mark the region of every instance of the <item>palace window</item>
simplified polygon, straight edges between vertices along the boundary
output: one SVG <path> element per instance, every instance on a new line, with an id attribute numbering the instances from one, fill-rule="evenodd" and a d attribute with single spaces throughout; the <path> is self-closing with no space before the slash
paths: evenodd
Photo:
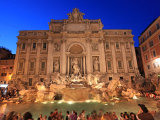
<path id="1" fill-rule="evenodd" d="M 144 41 L 144 36 L 142 39 L 142 44 Z"/>
<path id="2" fill-rule="evenodd" d="M 29 78 L 29 86 L 32 86 L 32 78 Z"/>
<path id="3" fill-rule="evenodd" d="M 129 49 L 129 44 L 130 43 L 126 42 L 126 48 Z"/>
<path id="4" fill-rule="evenodd" d="M 40 82 L 43 82 L 44 80 L 44 78 L 40 78 Z"/>
<path id="5" fill-rule="evenodd" d="M 1 76 L 7 76 L 7 73 L 1 73 Z"/>
<path id="6" fill-rule="evenodd" d="M 120 80 L 123 80 L 123 77 L 120 77 Z"/>
<path id="7" fill-rule="evenodd" d="M 20 61 L 18 70 L 21 71 L 22 71 L 23 66 L 23 62 L 21 62 Z"/>
<path id="8" fill-rule="evenodd" d="M 147 65 L 148 71 L 150 69 L 150 65 Z"/>
<path id="9" fill-rule="evenodd" d="M 46 50 L 47 46 L 47 44 L 45 43 L 43 43 L 43 50 Z"/>
<path id="10" fill-rule="evenodd" d="M 130 60 L 128 61 L 129 65 L 129 68 L 132 69 L 133 68 L 132 63 L 132 61 Z"/>
<path id="11" fill-rule="evenodd" d="M 113 80 L 112 79 L 112 77 L 109 77 L 109 81 Z"/>
<path id="12" fill-rule="evenodd" d="M 35 50 L 36 48 L 36 43 L 33 43 L 33 45 L 32 49 Z"/>
<path id="13" fill-rule="evenodd" d="M 41 71 L 45 71 L 45 62 L 42 62 L 41 65 Z"/>
<path id="14" fill-rule="evenodd" d="M 22 50 L 25 50 L 25 43 L 22 43 Z"/>
<path id="15" fill-rule="evenodd" d="M 146 54 L 145 59 L 148 60 L 148 56 Z"/>
<path id="16" fill-rule="evenodd" d="M 153 57 L 156 57 L 156 53 L 154 49 L 153 53 Z"/>
<path id="17" fill-rule="evenodd" d="M 149 46 L 152 47 L 153 45 L 153 40 L 149 41 Z"/>
<path id="18" fill-rule="evenodd" d="M 160 34 L 159 36 L 159 41 L 160 39 Z"/>
<path id="19" fill-rule="evenodd" d="M 118 61 L 118 68 L 121 69 L 122 69 L 122 65 L 121 61 Z"/>
<path id="20" fill-rule="evenodd" d="M 108 70 L 111 70 L 111 61 L 106 62 L 108 63 Z"/>
<path id="21" fill-rule="evenodd" d="M 148 50 L 147 49 L 146 45 L 142 47 L 142 50 L 144 51 Z"/>
<path id="22" fill-rule="evenodd" d="M 156 26 L 157 30 L 160 28 L 159 23 L 157 23 Z"/>
<path id="23" fill-rule="evenodd" d="M 153 35 L 152 34 L 151 30 L 150 32 L 149 30 L 149 36 Z"/>
<path id="24" fill-rule="evenodd" d="M 134 76 L 131 76 L 131 81 L 134 82 Z"/>
<path id="25" fill-rule="evenodd" d="M 106 42 L 106 49 L 109 49 L 109 44 L 110 43 Z"/>
<path id="26" fill-rule="evenodd" d="M 34 62 L 30 62 L 30 71 L 33 71 L 34 69 Z"/>
<path id="27" fill-rule="evenodd" d="M 119 49 L 119 44 L 120 43 L 116 42 L 116 48 Z"/>

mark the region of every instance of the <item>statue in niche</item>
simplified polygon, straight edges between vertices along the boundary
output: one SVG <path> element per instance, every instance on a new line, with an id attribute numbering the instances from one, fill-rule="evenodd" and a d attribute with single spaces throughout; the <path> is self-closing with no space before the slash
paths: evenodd
<path id="1" fill-rule="evenodd" d="M 72 62 L 73 74 L 76 75 L 80 75 L 80 69 L 78 63 L 78 58 L 74 58 Z"/>
<path id="2" fill-rule="evenodd" d="M 60 47 L 58 43 L 54 43 L 54 47 L 55 51 L 60 51 Z"/>
<path id="3" fill-rule="evenodd" d="M 95 72 L 99 71 L 99 61 L 97 56 L 94 61 L 93 67 Z"/>
<path id="4" fill-rule="evenodd" d="M 54 72 L 59 72 L 59 61 L 57 59 L 54 63 Z"/>

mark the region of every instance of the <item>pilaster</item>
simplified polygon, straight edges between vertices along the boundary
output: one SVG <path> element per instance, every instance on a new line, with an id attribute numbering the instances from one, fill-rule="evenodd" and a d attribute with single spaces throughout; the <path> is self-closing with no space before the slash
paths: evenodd
<path id="1" fill-rule="evenodd" d="M 40 62 L 39 64 L 40 60 L 40 54 L 41 44 L 39 41 L 37 44 L 37 52 L 36 59 L 36 63 L 35 70 L 36 68 L 35 74 L 38 75 L 39 74 L 39 70 Z M 40 41 L 40 39 L 38 40 Z"/>
<path id="2" fill-rule="evenodd" d="M 113 42 L 111 42 L 111 48 L 112 52 L 113 64 L 113 69 L 114 73 L 117 73 L 117 65 L 115 51 L 115 43 Z"/>
<path id="3" fill-rule="evenodd" d="M 66 60 L 65 47 L 66 40 L 62 39 L 64 40 L 61 40 L 61 57 L 60 64 L 61 62 L 60 69 L 60 70 L 62 74 L 66 74 Z"/>
<path id="4" fill-rule="evenodd" d="M 54 68 L 51 66 L 52 52 L 52 48 L 53 50 L 52 43 L 52 39 L 50 39 L 52 38 L 48 39 L 48 50 L 47 63 L 47 75 L 51 73 L 51 68 Z"/>
<path id="5" fill-rule="evenodd" d="M 20 49 L 20 43 L 17 42 L 17 46 L 16 55 L 14 63 L 14 66 L 13 75 L 16 75 L 16 73 L 18 69 L 18 62 Z"/>
<path id="6" fill-rule="evenodd" d="M 105 73 L 106 71 L 106 67 L 105 58 L 104 45 L 102 38 L 101 40 L 99 40 L 100 45 L 99 43 L 100 56 L 100 72 Z"/>
<path id="7" fill-rule="evenodd" d="M 86 59 L 87 57 L 86 61 L 87 65 L 86 64 L 87 70 L 87 74 L 90 74 L 91 72 L 91 67 L 92 63 L 91 58 L 91 44 L 90 46 L 91 42 L 91 39 L 87 38 L 86 40 L 87 46 L 87 50 L 86 50 L 87 52 Z"/>
<path id="8" fill-rule="evenodd" d="M 24 75 L 27 75 L 28 74 L 29 62 L 30 48 L 31 44 L 29 40 L 26 47 L 27 47 L 26 50 L 27 48 L 26 53 L 25 61 L 24 70 Z"/>
<path id="9" fill-rule="evenodd" d="M 128 68 L 127 65 L 126 56 L 126 52 L 125 47 L 123 41 L 121 44 L 122 52 L 122 54 L 124 66 L 125 73 L 128 73 L 128 69 L 126 68 Z"/>
<path id="10" fill-rule="evenodd" d="M 138 68 L 137 61 L 135 51 L 134 42 L 132 42 L 131 45 L 131 49 L 133 57 L 133 61 L 136 74 L 138 71 L 139 73 Z"/>

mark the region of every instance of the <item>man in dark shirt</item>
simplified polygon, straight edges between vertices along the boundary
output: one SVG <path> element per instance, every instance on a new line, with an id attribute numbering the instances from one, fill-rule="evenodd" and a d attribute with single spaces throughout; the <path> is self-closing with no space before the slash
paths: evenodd
<path id="1" fill-rule="evenodd" d="M 139 107 L 140 105 L 140 109 L 137 115 L 138 118 L 142 120 L 154 120 L 154 119 L 151 113 L 148 112 L 148 110 L 144 104 L 138 104 Z"/>
<path id="2" fill-rule="evenodd" d="M 49 118 L 48 116 L 48 120 L 52 120 L 53 115 L 52 117 L 53 112 L 51 112 Z"/>

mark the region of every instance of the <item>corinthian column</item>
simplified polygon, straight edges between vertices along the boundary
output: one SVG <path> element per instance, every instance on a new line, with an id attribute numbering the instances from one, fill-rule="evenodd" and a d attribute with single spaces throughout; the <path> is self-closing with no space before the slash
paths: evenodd
<path id="1" fill-rule="evenodd" d="M 86 60 L 87 66 L 86 64 L 87 68 L 87 74 L 91 73 L 91 62 L 92 64 L 91 57 L 91 48 L 90 43 L 91 45 L 91 40 L 89 38 L 86 40 L 87 46 L 87 51 L 86 49 L 87 53 L 86 58 L 87 58 Z"/>
<path id="2" fill-rule="evenodd" d="M 124 43 L 121 43 L 122 53 L 123 60 L 125 73 L 128 73 L 127 65 L 126 56 L 126 51 L 124 45 Z"/>
<path id="3" fill-rule="evenodd" d="M 39 41 L 37 44 L 37 50 L 36 63 L 35 67 L 36 71 L 35 69 L 35 74 L 38 75 L 39 73 L 39 68 L 40 62 L 39 64 L 40 60 L 40 53 L 41 45 L 42 45 Z M 40 42 L 40 39 L 39 40 Z"/>
<path id="4" fill-rule="evenodd" d="M 133 59 L 134 67 L 136 71 L 134 72 L 138 72 L 138 69 L 136 56 L 135 51 L 134 42 L 131 43 L 131 48 Z"/>
<path id="5" fill-rule="evenodd" d="M 29 42 L 27 45 L 27 46 L 26 50 L 27 48 L 26 53 L 25 61 L 25 65 L 24 68 L 25 66 L 24 70 L 24 74 L 27 75 L 29 66 L 29 55 L 31 43 L 30 44 L 31 41 L 29 39 L 28 43 Z"/>
<path id="6" fill-rule="evenodd" d="M 99 43 L 100 56 L 100 72 L 105 73 L 106 71 L 105 57 L 104 46 L 103 40 L 99 40 L 100 45 Z"/>
<path id="7" fill-rule="evenodd" d="M 14 62 L 14 64 L 13 75 L 16 75 L 16 72 L 19 70 L 17 69 L 18 65 L 19 54 L 20 48 L 20 44 L 21 43 L 17 42 L 17 46 L 16 55 Z"/>
<path id="8" fill-rule="evenodd" d="M 52 71 L 53 66 L 52 68 L 53 65 L 51 65 L 51 62 L 54 63 L 51 61 L 53 57 L 52 56 L 52 52 L 53 54 L 52 49 L 53 49 L 52 44 L 52 40 L 49 36 L 48 43 L 48 50 L 47 63 L 47 74 L 50 74 Z"/>
<path id="9" fill-rule="evenodd" d="M 62 74 L 66 74 L 66 60 L 65 47 L 66 40 L 62 40 L 61 43 L 62 43 L 61 48 L 61 58 L 60 63 L 61 63 L 60 67 L 61 69 L 60 70 Z"/>
<path id="10" fill-rule="evenodd" d="M 114 48 L 115 44 L 113 41 L 111 44 L 112 55 L 113 61 L 113 69 L 114 73 L 117 73 L 117 65 L 115 51 L 115 46 Z"/>

